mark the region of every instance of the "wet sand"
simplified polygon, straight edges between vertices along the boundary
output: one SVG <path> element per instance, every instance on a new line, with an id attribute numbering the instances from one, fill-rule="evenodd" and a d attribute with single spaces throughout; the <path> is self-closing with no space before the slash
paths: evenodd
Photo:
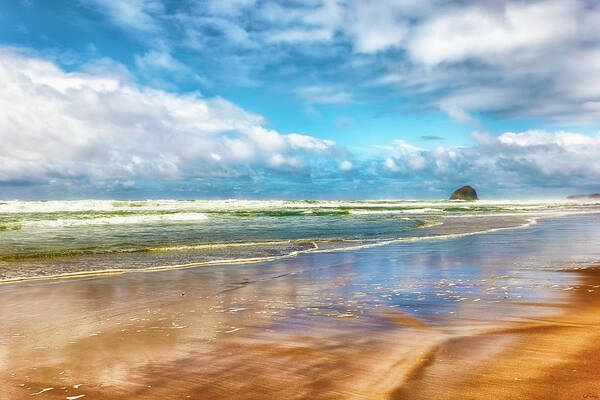
<path id="1" fill-rule="evenodd" d="M 390 398 L 395 399 L 468 398 L 593 398 L 600 395 L 600 268 L 563 271 L 557 268 L 531 269 L 532 260 L 544 264 L 567 251 L 595 256 L 597 219 L 549 222 L 517 233 L 506 231 L 442 241 L 426 241 L 335 253 L 302 254 L 295 258 L 255 264 L 5 284 L 0 286 L 0 398 L 97 399 L 216 399 L 303 399 Z M 587 254 L 579 245 L 581 237 L 588 237 Z"/>
<path id="2" fill-rule="evenodd" d="M 498 329 L 483 333 L 450 339 L 441 343 L 422 359 L 420 365 L 403 382 L 390 392 L 389 398 L 398 399 L 454 398 L 471 399 L 531 399 L 535 398 L 560 399 L 600 398 L 600 267 L 592 268 L 570 272 L 577 275 L 580 282 L 569 291 L 569 303 L 563 307 L 559 315 L 542 318 L 533 318 L 505 329 Z"/>

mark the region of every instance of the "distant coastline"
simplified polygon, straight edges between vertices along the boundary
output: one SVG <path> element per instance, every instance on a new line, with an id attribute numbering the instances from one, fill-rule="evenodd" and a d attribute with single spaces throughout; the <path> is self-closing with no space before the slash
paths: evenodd
<path id="1" fill-rule="evenodd" d="M 571 195 L 566 198 L 568 199 L 600 199 L 600 193 L 594 193 L 592 194 L 583 194 Z"/>

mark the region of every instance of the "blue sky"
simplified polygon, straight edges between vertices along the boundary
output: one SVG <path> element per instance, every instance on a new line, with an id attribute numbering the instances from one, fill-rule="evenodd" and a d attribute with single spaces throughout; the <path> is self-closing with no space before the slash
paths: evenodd
<path id="1" fill-rule="evenodd" d="M 600 118 L 600 7 L 589 2 L 562 0 L 472 2 L 468 1 L 238 0 L 173 1 L 161 0 L 85 0 L 71 1 L 7 0 L 0 7 L 0 140 L 0 198 L 162 197 L 195 198 L 443 198 L 456 187 L 471 183 L 485 197 L 558 197 L 575 192 L 600 191 L 600 139 L 597 135 Z"/>

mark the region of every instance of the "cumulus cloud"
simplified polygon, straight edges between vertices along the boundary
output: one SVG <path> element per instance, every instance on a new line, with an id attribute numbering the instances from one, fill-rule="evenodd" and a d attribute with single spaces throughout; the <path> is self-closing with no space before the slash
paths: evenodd
<path id="1" fill-rule="evenodd" d="M 265 72 L 270 77 L 274 71 L 287 71 L 288 76 L 300 61 L 303 67 L 294 74 L 292 91 L 325 104 L 341 103 L 357 97 L 356 82 L 364 79 L 423 106 L 438 108 L 459 122 L 478 126 L 472 114 L 484 112 L 498 117 L 545 118 L 562 123 L 597 123 L 600 119 L 600 84 L 596 78 L 600 72 L 600 4 L 581 0 L 417 1 L 399 0 L 311 0 L 302 2 L 241 0 L 231 1 L 210 0 L 200 3 L 183 1 L 167 6 L 160 0 L 111 1 L 79 0 L 104 14 L 114 23 L 144 40 L 160 40 L 174 49 L 185 47 L 202 51 L 202 57 L 219 66 L 212 69 L 228 79 L 257 84 Z M 331 87 L 335 81 L 336 93 L 317 92 L 315 88 Z"/>
<path id="2" fill-rule="evenodd" d="M 473 113 L 487 113 L 497 118 L 541 118 L 564 124 L 594 124 L 600 121 L 600 111 L 597 100 L 600 95 L 600 87 L 594 78 L 600 71 L 600 45 L 597 34 L 600 11 L 599 5 L 581 1 L 540 0 L 534 1 L 508 1 L 493 2 L 449 2 L 418 18 L 404 40 L 387 47 L 405 50 L 407 56 L 387 65 L 387 71 L 373 81 L 377 85 L 393 85 L 402 93 L 416 96 L 426 104 L 440 109 L 456 121 L 477 126 Z"/>
<path id="3" fill-rule="evenodd" d="M 436 182 L 442 187 L 451 187 L 469 182 L 485 186 L 491 190 L 498 190 L 502 188 L 542 188 L 546 187 L 597 188 L 600 180 L 600 134 L 592 137 L 583 134 L 560 131 L 555 132 L 531 130 L 518 133 L 507 132 L 495 137 L 488 133 L 472 133 L 475 145 L 468 147 L 421 149 L 399 140 L 386 152 L 387 157 L 380 162 L 382 171 L 387 172 L 390 176 L 409 177 L 416 181 L 425 180 Z"/>
<path id="4" fill-rule="evenodd" d="M 319 159 L 319 166 L 331 159 L 331 168 L 335 171 L 338 155 L 344 152 L 333 142 L 299 134 L 285 135 L 267 128 L 262 117 L 248 112 L 221 98 L 204 98 L 197 94 L 180 95 L 137 85 L 108 76 L 64 71 L 52 62 L 4 49 L 0 58 L 0 174 L 0 181 L 9 182 L 77 180 L 104 181 L 108 180 L 155 179 L 162 180 L 222 176 L 232 177 L 255 174 L 259 171 L 274 173 L 308 173 L 313 159 Z"/>
<path id="5" fill-rule="evenodd" d="M 362 197 L 377 197 L 373 188 L 388 180 L 404 188 L 419 187 L 426 181 L 428 186 L 448 190 L 455 186 L 468 183 L 494 191 L 524 188 L 557 188 L 568 187 L 595 190 L 600 179 L 600 135 L 590 136 L 572 132 L 535 130 L 503 133 L 497 137 L 488 133 L 473 133 L 474 146 L 422 148 L 398 139 L 391 146 L 379 147 L 377 155 L 366 153 L 351 154 L 332 141 L 296 133 L 282 134 L 266 127 L 263 117 L 244 110 L 221 98 L 206 98 L 194 93 L 181 95 L 137 85 L 111 75 L 66 71 L 49 61 L 4 48 L 0 61 L 0 183 L 18 186 L 37 184 L 61 185 L 67 182 L 83 182 L 96 187 L 133 189 L 139 180 L 166 182 L 175 180 L 207 182 L 220 190 L 243 178 L 248 189 L 266 175 L 272 177 L 263 184 L 277 194 L 276 182 L 284 180 L 294 185 L 327 188 L 333 178 L 350 177 L 344 182 L 362 182 L 362 192 L 353 187 L 353 193 Z M 306 196 L 316 192 L 304 191 Z"/>
<path id="6" fill-rule="evenodd" d="M 358 1 L 352 3 L 348 10 L 347 21 L 346 25 L 342 29 L 346 30 L 347 35 L 352 38 L 355 50 L 359 52 L 372 53 L 392 47 L 401 45 L 408 33 L 409 28 L 409 24 L 407 20 L 400 18 L 402 10 L 407 10 L 407 5 L 402 2 L 397 3 L 386 1 Z"/>
<path id="7" fill-rule="evenodd" d="M 496 7 L 473 5 L 469 7 L 456 7 L 423 21 L 415 30 L 407 45 L 412 58 L 420 62 L 430 65 L 473 58 L 494 61 L 516 51 L 555 45 L 558 40 L 567 42 L 576 37 L 577 27 L 575 1 L 552 0 L 551 1 L 523 2 L 507 2 Z"/>
<path id="8" fill-rule="evenodd" d="M 399 109 L 439 110 L 454 120 L 485 133 L 482 121 L 522 118 L 542 120 L 542 126 L 599 123 L 600 114 L 600 4 L 582 0 L 500 0 L 496 1 L 396 0 L 318 0 L 294 1 L 218 0 L 167 2 L 163 0 L 78 0 L 86 6 L 85 19 L 91 10 L 122 29 L 128 43 L 135 42 L 134 57 L 116 62 L 94 51 L 92 62 L 74 61 L 77 55 L 62 48 L 63 55 L 52 55 L 53 49 L 42 49 L 43 58 L 0 48 L 0 181 L 27 184 L 33 181 L 56 182 L 67 180 L 113 181 L 128 186 L 138 178 L 155 180 L 245 178 L 249 183 L 268 173 L 290 180 L 335 178 L 341 175 L 378 184 L 384 178 L 408 185 L 423 182 L 452 185 L 485 180 L 501 187 L 571 185 L 585 188 L 598 181 L 598 137 L 544 130 L 500 134 L 474 133 L 472 147 L 422 149 L 399 139 L 375 158 L 370 152 L 350 154 L 331 141 L 298 134 L 284 134 L 268 128 L 265 119 L 218 97 L 203 97 L 199 93 L 175 94 L 199 86 L 219 93 L 219 89 L 251 85 L 299 102 L 308 116 L 325 115 L 320 106 L 333 108 L 350 103 L 367 105 L 379 116 Z M 362 122 L 365 115 L 340 116 L 334 123 L 338 128 Z M 348 110 L 334 110 L 333 115 L 348 114 Z M 440 140 L 426 135 L 422 140 Z"/>

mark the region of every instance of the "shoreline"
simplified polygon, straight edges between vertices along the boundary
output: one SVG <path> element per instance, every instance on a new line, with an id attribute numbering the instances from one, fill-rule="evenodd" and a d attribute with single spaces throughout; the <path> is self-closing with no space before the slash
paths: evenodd
<path id="1" fill-rule="evenodd" d="M 524 234 L 503 233 L 460 240 L 456 243 L 427 242 L 349 252 L 328 252 L 266 263 L 218 268 L 166 270 L 156 274 L 122 274 L 95 279 L 66 279 L 59 284 L 1 285 L 3 324 L 0 334 L 0 377 L 7 384 L 0 388 L 0 398 L 29 398 L 33 394 L 56 399 L 83 395 L 87 398 L 211 398 L 253 399 L 276 398 L 329 399 L 530 398 L 537 393 L 550 398 L 574 398 L 596 393 L 596 386 L 588 384 L 600 370 L 600 360 L 589 360 L 582 354 L 600 354 L 600 268 L 593 266 L 577 269 L 498 269 L 515 251 L 527 260 L 530 255 L 551 254 L 538 244 L 563 238 L 555 228 L 565 223 L 552 221 L 537 228 L 536 243 Z M 585 237 L 595 225 L 596 218 L 587 220 L 586 229 L 580 229 L 581 219 L 568 220 L 573 237 Z M 576 383 L 562 389 L 564 397 L 554 396 L 556 384 L 564 374 Z M 393 303 L 386 300 L 393 295 L 398 297 Z M 569 375 L 573 369 L 584 372 Z M 468 272 L 471 264 L 477 272 Z"/>
<path id="2" fill-rule="evenodd" d="M 489 233 L 500 230 L 526 228 L 544 219 L 599 214 L 600 210 L 596 209 L 583 210 L 579 209 L 554 212 L 525 212 L 521 213 L 505 212 L 481 215 L 474 214 L 458 215 L 429 215 L 433 220 L 413 228 L 416 235 L 377 239 L 309 238 L 256 242 L 214 243 L 159 247 L 127 251 L 92 252 L 88 253 L 75 250 L 73 254 L 59 254 L 48 256 L 31 254 L 17 255 L 12 259 L 10 255 L 6 255 L 5 260 L 0 260 L 0 285 L 13 283 L 51 279 L 64 279 L 118 273 L 161 271 L 167 269 L 175 269 L 262 262 L 291 258 L 304 253 L 345 251 L 408 242 L 415 242 L 425 240 L 442 240 Z"/>
<path id="3" fill-rule="evenodd" d="M 582 215 L 600 213 L 600 211 L 568 214 L 533 215 L 512 215 L 521 219 L 521 224 L 489 228 L 484 230 L 460 233 L 444 233 L 436 235 L 397 238 L 391 239 L 345 239 L 339 240 L 335 239 L 311 240 L 307 239 L 289 240 L 277 242 L 252 243 L 248 246 L 257 246 L 275 243 L 309 243 L 315 247 L 301 250 L 294 250 L 289 253 L 273 256 L 214 260 L 172 265 L 163 265 L 140 268 L 112 268 L 106 269 L 77 271 L 51 275 L 29 276 L 0 279 L 0 285 L 7 284 L 33 281 L 52 280 L 99 276 L 140 272 L 150 272 L 194 268 L 223 265 L 242 264 L 249 264 L 272 261 L 295 257 L 300 254 L 311 253 L 329 253 L 345 251 L 350 251 L 399 243 L 414 242 L 429 240 L 444 240 L 476 235 L 491 233 L 504 230 L 517 229 L 524 229 L 536 224 L 538 220 L 545 218 L 559 217 L 574 215 Z M 320 248 L 318 244 L 335 243 L 343 243 L 348 244 L 358 242 L 363 244 L 328 248 Z M 191 249 L 207 246 L 214 247 L 227 247 L 232 245 L 217 244 L 209 245 L 187 246 Z M 415 229 L 440 228 L 445 224 L 441 221 L 438 221 L 433 225 Z M 487 215 L 485 216 L 476 216 L 476 218 L 500 218 L 504 215 Z M 152 249 L 146 252 L 160 252 L 162 249 Z M 231 244 L 235 247 L 240 247 L 248 245 L 244 244 Z M 447 218 L 461 218 L 460 216 L 444 217 Z M 464 218 L 473 218 L 473 216 L 464 216 Z M 115 255 L 115 253 L 107 253 L 106 255 Z"/>
<path id="4" fill-rule="evenodd" d="M 441 394 L 446 398 L 481 399 L 497 398 L 501 399 L 528 398 L 576 399 L 581 398 L 596 398 L 600 396 L 600 314 L 600 265 L 567 271 L 571 273 L 582 275 L 584 281 L 570 292 L 569 302 L 560 308 L 561 312 L 553 316 L 527 319 L 522 322 L 470 335 L 451 337 L 435 346 L 422 360 L 421 364 L 400 384 L 390 389 L 386 397 L 392 399 L 426 399 Z M 474 362 L 470 352 L 478 351 L 479 360 Z"/>

